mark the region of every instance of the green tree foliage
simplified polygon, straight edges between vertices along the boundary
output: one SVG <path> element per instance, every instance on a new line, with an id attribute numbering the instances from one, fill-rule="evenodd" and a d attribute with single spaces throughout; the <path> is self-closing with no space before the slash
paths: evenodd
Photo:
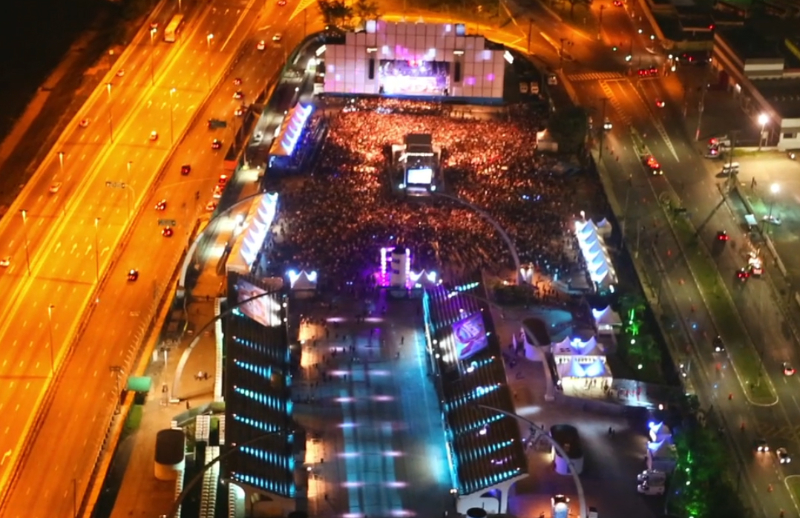
<path id="1" fill-rule="evenodd" d="M 577 152 L 585 139 L 587 131 L 587 112 L 581 107 L 572 107 L 556 111 L 551 117 L 548 124 L 548 129 L 553 137 L 558 143 L 560 152 L 572 153 Z"/>
<path id="2" fill-rule="evenodd" d="M 730 518 L 739 518 L 747 515 L 733 483 L 724 475 L 731 472 L 731 458 L 726 451 L 723 443 L 713 430 L 694 425 L 680 428 L 674 436 L 674 441 L 678 454 L 678 465 L 671 485 L 675 493 L 670 499 L 669 504 L 670 508 L 683 511 L 686 515 L 698 518 L 714 518 L 722 516 Z"/>

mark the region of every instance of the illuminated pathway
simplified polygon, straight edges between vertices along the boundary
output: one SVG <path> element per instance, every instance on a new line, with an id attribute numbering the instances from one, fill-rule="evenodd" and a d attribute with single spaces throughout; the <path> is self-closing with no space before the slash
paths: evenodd
<path id="1" fill-rule="evenodd" d="M 353 309 L 348 313 L 335 310 L 326 313 L 328 338 L 322 326 L 303 325 L 300 338 L 305 340 L 302 363 L 311 378 L 305 378 L 295 398 L 304 401 L 307 394 L 316 398 L 310 405 L 300 404 L 295 407 L 298 421 L 322 436 L 323 449 L 309 447 L 309 461 L 323 480 L 310 483 L 311 511 L 318 515 L 333 514 L 346 517 L 434 516 L 452 508 L 448 495 L 450 485 L 442 424 L 435 390 L 427 374 L 425 365 L 424 334 L 414 324 L 422 320 L 415 315 L 420 301 L 392 301 L 376 294 L 370 299 L 371 315 L 365 322 L 356 322 L 355 313 L 361 311 L 363 302 L 349 300 L 345 303 Z M 328 375 L 328 382 L 322 378 L 323 371 Z M 384 306 L 390 319 L 383 315 Z"/>

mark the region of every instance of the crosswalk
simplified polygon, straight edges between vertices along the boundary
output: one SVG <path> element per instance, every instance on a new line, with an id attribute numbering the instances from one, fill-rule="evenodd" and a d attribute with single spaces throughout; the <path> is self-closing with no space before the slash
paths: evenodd
<path id="1" fill-rule="evenodd" d="M 630 116 L 625 111 L 609 85 L 604 80 L 599 83 L 608 102 L 613 108 L 616 113 L 619 120 L 626 125 L 630 125 L 631 121 Z"/>
<path id="2" fill-rule="evenodd" d="M 793 441 L 800 437 L 800 425 L 792 426 L 787 424 L 779 426 L 769 425 L 761 423 L 757 423 L 757 429 L 760 437 L 765 437 L 782 441 Z"/>
<path id="3" fill-rule="evenodd" d="M 620 80 L 626 78 L 620 72 L 590 72 L 588 73 L 571 74 L 567 76 L 568 80 L 576 82 L 598 80 Z"/>

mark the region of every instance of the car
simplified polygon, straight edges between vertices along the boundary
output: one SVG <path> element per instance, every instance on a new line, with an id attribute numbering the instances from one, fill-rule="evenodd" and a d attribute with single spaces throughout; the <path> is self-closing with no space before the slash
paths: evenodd
<path id="1" fill-rule="evenodd" d="M 244 112 L 244 107 L 242 106 L 240 106 L 235 109 L 234 114 L 236 117 L 240 117 L 243 116 Z"/>
<path id="2" fill-rule="evenodd" d="M 613 127 L 613 126 L 609 118 L 607 117 L 606 116 L 604 120 L 603 129 L 606 131 L 610 131 Z"/>
<path id="3" fill-rule="evenodd" d="M 167 237 L 172 237 L 174 232 L 171 226 L 164 226 L 161 232 L 162 236 Z"/>
<path id="4" fill-rule="evenodd" d="M 746 268 L 740 268 L 736 273 L 738 279 L 742 282 L 746 282 L 750 275 Z"/>
<path id="5" fill-rule="evenodd" d="M 205 207 L 205 210 L 209 212 L 213 212 L 217 207 L 218 206 L 217 202 L 212 200 L 207 203 Z"/>
<path id="6" fill-rule="evenodd" d="M 662 108 L 664 108 L 665 104 L 665 102 L 664 101 L 660 99 L 656 99 L 655 103 L 657 107 Z"/>
<path id="7" fill-rule="evenodd" d="M 216 199 L 222 198 L 221 197 L 224 190 L 224 186 L 222 185 L 218 185 L 214 187 L 212 197 Z"/>
<path id="8" fill-rule="evenodd" d="M 281 6 L 285 6 L 287 3 L 287 1 L 285 0 L 278 0 L 277 5 L 283 7 Z"/>
<path id="9" fill-rule="evenodd" d="M 784 448 L 778 448 L 776 451 L 776 455 L 778 459 L 780 464 L 786 464 L 791 463 L 791 457 L 788 453 L 788 451 Z"/>
<path id="10" fill-rule="evenodd" d="M 722 336 L 717 335 L 712 341 L 712 346 L 714 350 L 714 352 L 724 352 L 725 348 L 724 343 L 721 337 Z"/>
<path id="11" fill-rule="evenodd" d="M 85 128 L 89 126 L 90 120 L 87 118 L 85 118 L 80 120 L 79 125 L 80 128 Z"/>
<path id="12" fill-rule="evenodd" d="M 160 24 L 156 21 L 150 23 L 150 28 L 153 29 L 158 29 L 159 25 Z"/>
<path id="13" fill-rule="evenodd" d="M 659 71 L 657 66 L 650 66 L 652 67 L 638 69 L 638 75 L 641 77 L 651 77 L 658 76 Z"/>
<path id="14" fill-rule="evenodd" d="M 658 176 L 663 175 L 663 170 L 658 162 L 655 158 L 651 156 L 647 156 L 645 159 L 645 164 L 648 169 L 651 173 L 651 175 Z"/>
<path id="15" fill-rule="evenodd" d="M 155 206 L 155 210 L 159 211 L 163 211 L 167 208 L 167 203 L 166 199 L 161 199 Z"/>
<path id="16" fill-rule="evenodd" d="M 151 141 L 155 141 L 158 140 L 158 134 L 156 130 L 152 130 L 149 136 L 149 140 Z"/>
<path id="17" fill-rule="evenodd" d="M 620 0 L 614 0 L 613 3 L 614 6 L 617 7 L 621 7 L 623 6 L 623 2 Z"/>
<path id="18" fill-rule="evenodd" d="M 256 132 L 253 137 L 253 141 L 256 143 L 260 143 L 263 139 L 263 133 L 259 131 L 260 132 Z"/>
<path id="19" fill-rule="evenodd" d="M 237 86 L 242 84 L 242 79 L 238 77 L 237 77 L 233 79 L 233 84 Z"/>
<path id="20" fill-rule="evenodd" d="M 59 182 L 55 182 L 53 183 L 52 183 L 49 189 L 50 194 L 54 194 L 58 193 L 63 183 Z"/>
<path id="21" fill-rule="evenodd" d="M 649 495 L 663 495 L 665 491 L 665 485 L 653 485 L 646 482 L 637 485 L 637 490 L 640 494 Z"/>
<path id="22" fill-rule="evenodd" d="M 119 77 L 123 77 L 125 73 L 124 69 L 121 69 L 117 71 L 116 76 Z"/>
<path id="23" fill-rule="evenodd" d="M 10 258 L 11 257 L 7 256 L 0 259 L 0 267 L 6 268 L 10 266 Z"/>
<path id="24" fill-rule="evenodd" d="M 189 175 L 191 171 L 191 165 L 186 164 L 181 166 L 181 171 L 180 169 L 181 175 Z"/>
<path id="25" fill-rule="evenodd" d="M 716 233 L 716 238 L 718 241 L 727 242 L 729 239 L 729 235 L 728 235 L 726 230 L 721 230 Z"/>
<path id="26" fill-rule="evenodd" d="M 223 186 L 225 186 L 228 182 L 229 179 L 227 175 L 225 174 L 221 174 L 218 179 L 218 185 Z"/>
<path id="27" fill-rule="evenodd" d="M 783 372 L 785 376 L 792 376 L 795 374 L 795 370 L 791 365 L 789 362 L 783 362 L 782 365 Z"/>
<path id="28" fill-rule="evenodd" d="M 705 154 L 706 159 L 707 158 L 716 159 L 721 158 L 721 151 L 719 147 L 710 147 Z"/>
<path id="29" fill-rule="evenodd" d="M 282 40 L 282 36 L 281 33 L 277 33 L 272 37 L 272 41 L 276 43 L 280 42 Z"/>
<path id="30" fill-rule="evenodd" d="M 765 438 L 761 438 L 757 440 L 756 441 L 755 446 L 755 450 L 760 453 L 769 452 L 770 450 L 767 442 Z"/>
<path id="31" fill-rule="evenodd" d="M 244 98 L 244 93 L 242 90 L 238 90 L 233 94 L 233 98 L 237 100 L 240 100 Z"/>
<path id="32" fill-rule="evenodd" d="M 221 149 L 222 145 L 222 141 L 221 141 L 218 139 L 213 139 L 211 147 L 212 147 L 212 150 L 217 150 Z"/>
<path id="33" fill-rule="evenodd" d="M 779 216 L 773 215 L 769 214 L 771 215 L 765 215 L 762 217 L 762 221 L 773 224 L 778 226 L 782 224 L 782 220 Z"/>
<path id="34" fill-rule="evenodd" d="M 127 275 L 127 279 L 129 282 L 133 282 L 137 280 L 139 276 L 139 274 L 138 270 L 134 269 L 130 269 Z"/>
<path id="35" fill-rule="evenodd" d="M 257 45 L 257 50 L 263 51 L 264 49 L 265 51 L 266 44 L 265 40 L 260 40 Z"/>

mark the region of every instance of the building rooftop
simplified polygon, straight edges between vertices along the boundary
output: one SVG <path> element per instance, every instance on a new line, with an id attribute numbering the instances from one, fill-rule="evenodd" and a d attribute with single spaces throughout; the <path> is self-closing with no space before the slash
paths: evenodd
<path id="1" fill-rule="evenodd" d="M 781 50 L 781 41 L 774 39 L 765 37 L 760 29 L 753 24 L 748 24 L 743 26 L 719 28 L 719 31 L 721 35 L 732 49 L 743 62 L 748 59 L 771 58 L 779 58 L 783 57 Z"/>
<path id="2" fill-rule="evenodd" d="M 467 292 L 477 289 L 479 283 L 471 283 L 470 288 L 450 290 L 441 285 L 426 291 L 424 299 L 426 325 L 431 337 L 439 392 L 443 403 L 443 413 L 448 449 L 452 452 L 450 469 L 459 494 L 470 494 L 487 489 L 502 482 L 527 474 L 527 463 L 517 421 L 500 413 L 495 413 L 479 406 L 483 405 L 514 413 L 511 393 L 507 385 L 500 347 L 487 306 Z M 482 344 L 472 347 L 464 344 L 465 327 L 474 331 L 473 338 L 487 337 Z M 465 321 L 472 324 L 460 327 Z"/>
<path id="3" fill-rule="evenodd" d="M 783 118 L 800 118 L 800 78 L 775 79 L 755 80 L 751 81 L 765 99 Z"/>

